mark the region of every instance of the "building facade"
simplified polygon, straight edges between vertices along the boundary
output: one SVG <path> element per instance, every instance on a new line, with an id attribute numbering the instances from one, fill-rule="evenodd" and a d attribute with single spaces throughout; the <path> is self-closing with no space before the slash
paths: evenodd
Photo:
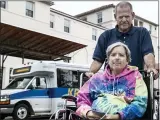
<path id="1" fill-rule="evenodd" d="M 114 27 L 116 23 L 114 19 L 114 5 L 108 5 L 74 16 L 72 16 L 63 12 L 54 9 L 54 4 L 49 2 L 31 1 L 1 1 L 1 22 L 5 24 L 35 32 L 55 38 L 62 39 L 66 41 L 74 42 L 79 44 L 86 45 L 86 47 L 82 48 L 70 53 L 66 54 L 66 56 L 72 58 L 68 62 L 80 64 L 90 64 L 92 61 L 92 55 L 95 48 L 96 43 L 100 34 L 106 30 Z M 158 29 L 158 25 L 142 18 L 137 15 L 133 23 L 136 26 L 144 26 L 150 31 L 155 51 L 156 61 L 158 61 L 158 35 L 157 31 Z M 3 87 L 5 87 L 9 82 L 10 77 L 9 76 L 11 68 L 13 68 L 17 65 L 22 63 L 22 58 L 12 57 L 9 54 L 4 63 L 3 68 Z M 36 61 L 35 59 L 24 59 L 23 62 L 24 63 Z M 3 37 L 0 37 L 0 41 L 2 41 Z M 5 33 L 4 36 L 5 38 Z"/>

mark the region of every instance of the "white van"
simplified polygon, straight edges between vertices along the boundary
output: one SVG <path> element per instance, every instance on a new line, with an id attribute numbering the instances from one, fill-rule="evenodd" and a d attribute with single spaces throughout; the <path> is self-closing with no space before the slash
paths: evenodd
<path id="1" fill-rule="evenodd" d="M 85 72 L 89 70 L 89 66 L 71 64 L 67 63 L 50 62 L 44 61 L 40 61 L 34 63 L 24 64 L 21 66 L 13 69 L 11 75 L 12 78 L 14 78 L 10 83 L 5 89 L 1 90 L 0 99 L 1 116 L 1 120 L 5 118 L 7 116 L 13 116 L 13 120 L 26 120 L 29 116 L 38 115 L 50 115 L 55 112 L 59 109 L 63 107 L 63 101 L 61 98 L 62 95 L 67 94 L 71 94 L 75 96 L 76 96 L 77 93 L 79 89 L 78 89 L 80 85 L 80 74 Z"/>

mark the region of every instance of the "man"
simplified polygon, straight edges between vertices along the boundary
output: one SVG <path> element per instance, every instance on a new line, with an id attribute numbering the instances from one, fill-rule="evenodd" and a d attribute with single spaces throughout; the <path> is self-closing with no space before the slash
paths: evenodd
<path id="1" fill-rule="evenodd" d="M 117 22 L 117 24 L 115 28 L 113 29 L 107 30 L 101 34 L 98 40 L 93 56 L 93 61 L 90 68 L 89 72 L 86 73 L 87 76 L 90 77 L 100 69 L 104 62 L 106 57 L 106 50 L 109 45 L 115 42 L 120 41 L 126 44 L 129 48 L 131 52 L 131 59 L 130 65 L 133 65 L 138 67 L 140 71 L 144 69 L 144 65 L 148 72 L 153 71 L 156 76 L 158 73 L 156 69 L 155 70 L 155 65 L 154 50 L 152 44 L 151 38 L 149 33 L 146 28 L 140 27 L 134 27 L 132 24 L 132 20 L 134 19 L 135 15 L 134 11 L 133 13 L 132 5 L 128 2 L 119 2 L 115 8 L 115 12 L 114 16 Z"/>

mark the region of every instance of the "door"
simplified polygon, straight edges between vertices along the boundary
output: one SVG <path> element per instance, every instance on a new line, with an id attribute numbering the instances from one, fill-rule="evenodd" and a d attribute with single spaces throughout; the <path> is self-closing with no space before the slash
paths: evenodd
<path id="1" fill-rule="evenodd" d="M 44 112 L 42 113 L 50 112 L 51 110 L 51 98 L 50 98 L 48 86 L 47 81 L 50 81 L 46 79 L 50 79 L 47 77 L 35 77 L 32 82 L 29 86 L 28 89 L 30 89 L 30 93 L 32 96 L 30 100 L 30 102 L 32 105 L 34 111 L 37 112 Z"/>

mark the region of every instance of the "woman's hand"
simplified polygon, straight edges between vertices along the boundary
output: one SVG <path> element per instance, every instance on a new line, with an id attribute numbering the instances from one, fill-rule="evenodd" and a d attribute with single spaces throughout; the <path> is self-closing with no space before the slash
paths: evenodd
<path id="1" fill-rule="evenodd" d="M 86 116 L 88 119 L 95 119 L 93 120 L 97 119 L 101 119 L 103 116 L 100 115 L 95 113 L 96 112 L 90 111 L 89 111 Z M 120 120 L 120 118 L 119 114 L 111 115 L 113 114 L 109 114 L 107 115 L 102 119 L 105 120 Z"/>
<path id="2" fill-rule="evenodd" d="M 107 116 L 103 119 L 110 120 L 120 120 L 120 116 L 118 114 L 112 115 L 113 114 L 110 114 L 106 115 Z"/>
<path id="3" fill-rule="evenodd" d="M 86 117 L 89 119 L 100 119 L 102 117 L 100 116 L 94 112 L 90 110 L 87 114 Z"/>

